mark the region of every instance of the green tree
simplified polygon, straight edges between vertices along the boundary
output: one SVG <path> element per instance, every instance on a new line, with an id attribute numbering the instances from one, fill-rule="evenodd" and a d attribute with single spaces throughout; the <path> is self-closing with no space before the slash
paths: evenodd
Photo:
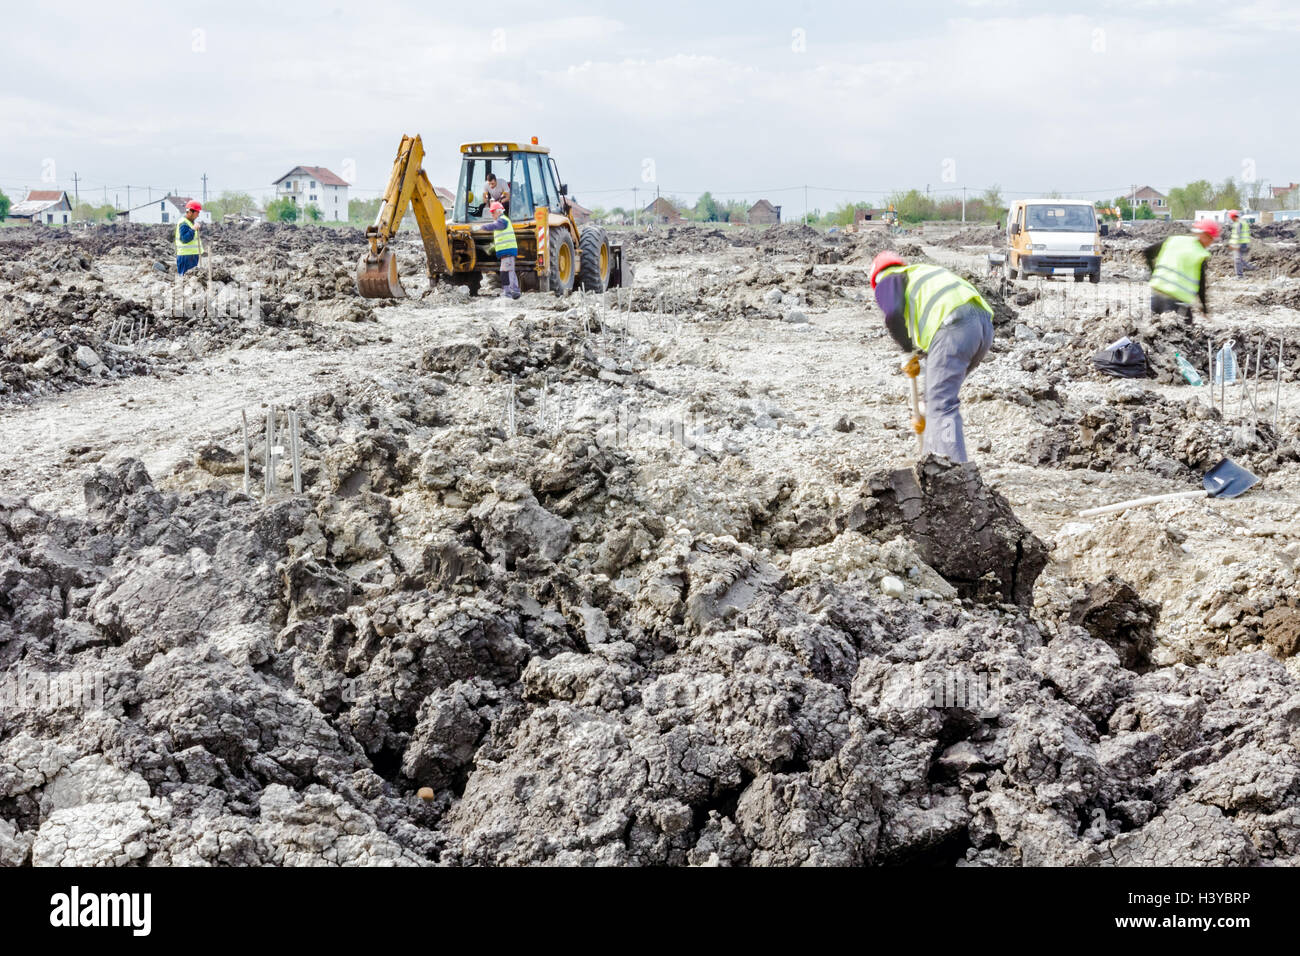
<path id="1" fill-rule="evenodd" d="M 223 191 L 219 196 L 209 202 L 205 209 L 210 212 L 214 221 L 221 221 L 226 215 L 243 216 L 250 216 L 255 214 L 257 207 L 256 201 L 250 194 L 242 192 Z"/>
<path id="2" fill-rule="evenodd" d="M 3 221 L 7 216 L 12 203 L 11 199 L 2 191 L 0 191 L 0 221 Z"/>
<path id="3" fill-rule="evenodd" d="M 296 222 L 298 218 L 298 207 L 288 196 L 267 202 L 265 213 L 266 220 L 270 222 Z"/>
<path id="4" fill-rule="evenodd" d="M 1222 209 L 1240 208 L 1244 205 L 1240 189 L 1235 180 L 1229 177 L 1218 186 L 1209 208 Z"/>
<path id="5" fill-rule="evenodd" d="M 306 220 L 313 222 L 320 222 L 323 218 L 323 214 L 319 206 L 315 203 L 309 203 L 304 210 L 304 216 Z"/>
<path id="6" fill-rule="evenodd" d="M 936 206 L 934 201 L 916 189 L 912 189 L 904 193 L 895 193 L 888 198 L 886 205 L 892 205 L 896 211 L 900 220 L 905 222 L 916 223 L 937 218 Z"/>
<path id="7" fill-rule="evenodd" d="M 1193 218 L 1197 209 L 1208 209 L 1213 207 L 1214 189 L 1209 180 L 1196 180 L 1182 187 L 1175 187 L 1170 190 L 1169 197 L 1170 207 L 1173 218 L 1186 220 Z"/>
<path id="8" fill-rule="evenodd" d="M 369 200 L 355 199 L 350 199 L 348 205 L 349 222 L 355 225 L 368 226 L 372 224 L 378 215 L 382 202 L 382 198 L 377 197 Z"/>
<path id="9" fill-rule="evenodd" d="M 82 202 L 73 208 L 71 217 L 74 222 L 105 222 L 112 221 L 116 216 L 116 211 L 113 206 L 107 204 L 96 206 L 87 202 Z"/>

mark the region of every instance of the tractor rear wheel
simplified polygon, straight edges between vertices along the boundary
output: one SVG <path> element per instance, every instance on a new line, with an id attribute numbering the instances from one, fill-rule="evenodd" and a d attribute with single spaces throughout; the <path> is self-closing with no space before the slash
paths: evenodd
<path id="1" fill-rule="evenodd" d="M 548 243 L 549 281 L 550 290 L 558 296 L 563 296 L 572 292 L 575 282 L 575 253 L 573 237 L 567 228 L 557 228 L 550 231 Z"/>
<path id="2" fill-rule="evenodd" d="M 596 225 L 587 225 L 580 228 L 579 238 L 580 260 L 580 283 L 584 290 L 599 293 L 606 291 L 609 282 L 611 259 L 607 235 L 604 229 Z"/>

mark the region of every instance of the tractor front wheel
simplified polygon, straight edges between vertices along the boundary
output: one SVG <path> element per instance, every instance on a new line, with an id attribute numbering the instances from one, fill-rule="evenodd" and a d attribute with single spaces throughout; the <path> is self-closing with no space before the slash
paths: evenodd
<path id="1" fill-rule="evenodd" d="M 551 229 L 548 244 L 549 280 L 550 290 L 558 296 L 565 296 L 572 292 L 575 282 L 575 251 L 573 237 L 567 228 Z"/>

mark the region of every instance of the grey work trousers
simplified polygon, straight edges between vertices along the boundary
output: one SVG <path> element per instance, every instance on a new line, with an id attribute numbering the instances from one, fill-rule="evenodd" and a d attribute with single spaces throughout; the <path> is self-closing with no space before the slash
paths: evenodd
<path id="1" fill-rule="evenodd" d="M 973 302 L 956 308 L 947 322 L 937 330 L 928 349 L 926 362 L 924 451 L 945 457 L 955 462 L 964 462 L 968 460 L 960 411 L 959 391 L 967 375 L 977 367 L 988 353 L 993 341 L 993 328 L 990 315 Z"/>
<path id="2" fill-rule="evenodd" d="M 517 299 L 521 297 L 521 292 L 515 266 L 517 257 L 513 255 L 500 256 L 499 271 L 501 275 L 501 296 L 506 298 Z"/>
<path id="3" fill-rule="evenodd" d="M 1249 244 L 1243 244 L 1233 246 L 1235 270 L 1237 278 L 1244 278 L 1244 272 L 1256 268 L 1248 262 Z"/>

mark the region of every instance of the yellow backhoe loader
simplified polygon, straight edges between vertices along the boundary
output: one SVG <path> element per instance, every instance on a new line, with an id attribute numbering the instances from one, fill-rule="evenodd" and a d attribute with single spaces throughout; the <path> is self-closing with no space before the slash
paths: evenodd
<path id="1" fill-rule="evenodd" d="M 421 165 L 425 153 L 419 136 L 403 136 L 375 223 L 366 230 L 369 248 L 358 263 L 357 286 L 360 295 L 372 298 L 404 297 L 391 244 L 408 207 L 412 208 L 424 246 L 430 283 L 441 280 L 467 286 L 476 295 L 484 271 L 497 269 L 492 231 L 475 231 L 473 227 L 491 222 L 485 188 L 488 174 L 494 174 L 498 184 L 509 187 L 507 213 L 513 225 L 518 245 L 516 267 L 522 289 L 566 295 L 578 286 L 596 292 L 625 283 L 621 245 L 611 243 L 604 229 L 596 224 L 577 224 L 566 184 L 562 184 L 548 149 L 536 143 L 478 142 L 461 145 L 462 162 L 456 197 L 449 217 Z"/>

